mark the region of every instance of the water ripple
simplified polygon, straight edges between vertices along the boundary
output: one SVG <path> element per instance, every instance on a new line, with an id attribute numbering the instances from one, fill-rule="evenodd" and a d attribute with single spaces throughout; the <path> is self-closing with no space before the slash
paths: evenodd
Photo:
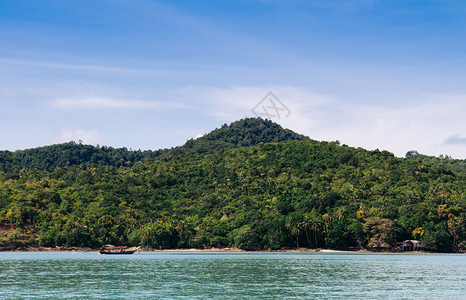
<path id="1" fill-rule="evenodd" d="M 238 299 L 253 298 L 292 299 L 303 298 L 336 299 L 346 298 L 359 299 L 466 299 L 466 255 L 417 254 L 341 254 L 297 253 L 151 253 L 144 253 L 127 256 L 102 256 L 96 253 L 55 252 L 51 253 L 27 253 L 5 252 L 0 254 L 0 298 L 13 299 L 77 299 L 111 299 L 120 298 L 143 299 L 212 299 L 219 298 Z"/>

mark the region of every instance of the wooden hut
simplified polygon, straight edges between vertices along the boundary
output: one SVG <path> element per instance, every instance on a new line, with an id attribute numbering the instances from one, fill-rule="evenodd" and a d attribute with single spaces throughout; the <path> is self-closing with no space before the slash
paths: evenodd
<path id="1" fill-rule="evenodd" d="M 418 240 L 406 240 L 401 243 L 401 247 L 402 251 L 420 251 L 424 250 L 424 248 L 422 242 Z"/>

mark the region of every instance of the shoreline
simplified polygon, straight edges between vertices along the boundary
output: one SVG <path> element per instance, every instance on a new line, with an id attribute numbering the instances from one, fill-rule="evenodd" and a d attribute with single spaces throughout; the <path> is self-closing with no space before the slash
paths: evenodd
<path id="1" fill-rule="evenodd" d="M 185 253 L 194 252 L 244 252 L 249 253 L 260 252 L 281 253 L 279 252 L 288 253 L 349 253 L 415 253 L 433 253 L 435 252 L 419 251 L 376 251 L 368 249 L 341 250 L 317 248 L 318 249 L 300 248 L 295 249 L 291 248 L 274 250 L 269 249 L 259 250 L 243 250 L 235 247 L 215 248 L 186 248 L 164 249 L 159 249 L 143 247 L 139 251 L 148 252 L 187 252 Z M 96 252 L 100 250 L 98 248 L 80 247 L 71 247 L 57 246 L 55 247 L 0 247 L 0 252 L 55 252 Z M 464 252 L 451 252 L 454 253 L 464 254 Z"/>

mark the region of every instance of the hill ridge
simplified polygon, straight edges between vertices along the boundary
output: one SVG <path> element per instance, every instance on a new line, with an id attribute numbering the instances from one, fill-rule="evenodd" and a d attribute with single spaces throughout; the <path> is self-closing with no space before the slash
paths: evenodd
<path id="1" fill-rule="evenodd" d="M 190 139 L 183 145 L 169 149 L 149 150 L 129 150 L 125 148 L 116 148 L 105 146 L 93 146 L 74 142 L 70 142 L 15 151 L 0 151 L 0 170 L 7 172 L 27 168 L 42 170 L 51 172 L 58 167 L 62 168 L 70 166 L 99 164 L 118 167 L 130 166 L 146 160 L 161 159 L 170 159 L 177 155 L 203 154 L 212 153 L 216 151 L 255 145 L 262 142 L 279 142 L 289 140 L 303 140 L 308 138 L 283 127 L 271 121 L 258 118 L 245 118 L 213 130 L 198 139 Z"/>

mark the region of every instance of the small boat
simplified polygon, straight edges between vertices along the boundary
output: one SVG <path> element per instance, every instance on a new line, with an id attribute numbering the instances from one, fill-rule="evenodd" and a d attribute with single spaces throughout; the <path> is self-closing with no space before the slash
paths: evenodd
<path id="1" fill-rule="evenodd" d="M 135 247 L 129 248 L 125 246 L 120 246 L 106 245 L 98 250 L 100 254 L 110 255 L 114 255 L 131 254 L 135 253 L 137 250 L 139 254 L 139 247 Z"/>

